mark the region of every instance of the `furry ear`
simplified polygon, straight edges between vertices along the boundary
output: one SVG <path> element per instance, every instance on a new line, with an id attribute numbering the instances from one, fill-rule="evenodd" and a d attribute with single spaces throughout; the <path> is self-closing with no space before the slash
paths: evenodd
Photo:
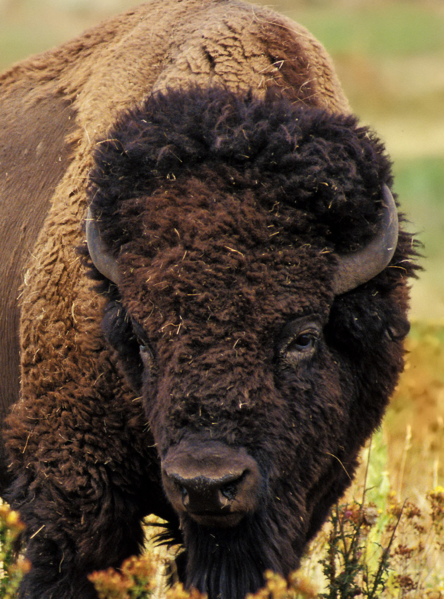
<path id="1" fill-rule="evenodd" d="M 105 309 L 104 316 L 102 320 L 101 327 L 106 340 L 115 351 L 117 355 L 117 361 L 120 372 L 124 375 L 127 382 L 136 393 L 140 394 L 142 386 L 143 370 L 143 364 L 140 356 L 139 345 L 133 330 L 130 317 L 121 303 L 117 300 L 113 300 L 108 303 Z"/>
<path id="2" fill-rule="evenodd" d="M 395 319 L 393 323 L 386 328 L 386 334 L 391 341 L 403 341 L 408 334 L 410 330 L 410 323 L 404 318 L 399 319 Z"/>
<path id="3" fill-rule="evenodd" d="M 388 344 L 401 342 L 409 332 L 410 325 L 405 314 L 399 307 L 394 305 L 383 293 L 371 294 L 364 287 L 349 294 L 337 297 L 332 307 L 329 322 L 325 330 L 325 334 L 330 345 L 349 355 L 357 358 L 367 356 Z"/>

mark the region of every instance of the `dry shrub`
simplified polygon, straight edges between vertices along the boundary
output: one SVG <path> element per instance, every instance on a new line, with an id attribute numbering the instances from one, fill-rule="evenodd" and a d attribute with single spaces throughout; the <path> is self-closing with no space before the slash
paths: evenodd
<path id="1" fill-rule="evenodd" d="M 1 564 L 0 571 L 0 597 L 3 599 L 13 599 L 16 595 L 17 590 L 24 573 L 29 570 L 29 562 L 20 557 L 16 560 L 15 546 L 17 538 L 24 529 L 24 525 L 20 520 L 17 512 L 13 511 L 5 504 L 0 504 L 0 560 Z"/>
<path id="2" fill-rule="evenodd" d="M 413 498 L 420 503 L 424 503 L 425 490 L 436 487 L 444 476 L 444 323 L 414 323 L 406 345 L 407 352 L 405 369 L 387 414 L 384 429 L 388 451 L 388 467 L 393 485 L 402 496 Z"/>
<path id="3" fill-rule="evenodd" d="M 131 558 L 124 563 L 120 572 L 113 569 L 92 574 L 89 578 L 95 585 L 99 595 L 99 599 L 143 599 L 154 598 L 158 593 L 156 586 L 156 581 L 158 577 L 158 569 L 161 565 L 152 554 L 141 558 Z M 246 599 L 315 599 L 318 595 L 310 582 L 294 573 L 287 580 L 278 574 L 267 571 L 265 575 L 266 585 L 255 594 L 248 594 Z M 206 599 L 206 596 L 195 589 L 186 590 L 181 583 L 176 583 L 162 594 L 163 599 Z"/>
<path id="4" fill-rule="evenodd" d="M 153 554 L 147 554 L 140 557 L 131 557 L 123 563 L 121 569 L 117 570 L 110 568 L 104 571 L 95 572 L 88 577 L 93 583 L 98 593 L 99 599 L 147 599 L 152 596 L 156 586 L 158 570 L 161 566 L 159 557 Z"/>
<path id="5" fill-rule="evenodd" d="M 357 596 L 372 599 L 421 599 L 427 597 L 441 597 L 444 590 L 444 574 L 442 566 L 444 507 L 444 489 L 439 487 L 427 494 L 428 510 L 423 510 L 410 501 L 399 502 L 394 492 L 390 492 L 383 510 L 372 503 L 366 504 L 353 502 L 337 506 L 333 511 L 327 539 L 326 555 L 321 558 L 326 579 L 326 588 L 320 596 L 329 599 L 350 599 Z"/>
<path id="6" fill-rule="evenodd" d="M 247 595 L 246 599 L 350 599 L 357 597 L 372 599 L 444 599 L 444 570 L 441 563 L 444 546 L 444 488 L 438 487 L 426 495 L 428 510 L 423 510 L 410 501 L 400 502 L 393 491 L 387 494 L 383 508 L 367 500 L 365 491 L 361 501 L 354 500 L 335 506 L 329 524 L 321 533 L 308 559 L 311 566 L 289 576 L 288 580 L 277 574 L 270 572 L 265 573 L 266 585 L 256 593 Z M 100 599 L 148 599 L 159 595 L 159 570 L 166 562 L 151 552 L 141 558 L 132 558 L 124 563 L 120 571 L 110 569 L 104 572 L 95 573 L 90 577 L 98 590 Z M 161 595 L 167 599 L 205 599 L 196 589 L 186 590 L 181 583 L 177 583 Z M 319 580 L 319 563 L 325 579 L 324 588 L 317 590 L 309 580 Z"/>

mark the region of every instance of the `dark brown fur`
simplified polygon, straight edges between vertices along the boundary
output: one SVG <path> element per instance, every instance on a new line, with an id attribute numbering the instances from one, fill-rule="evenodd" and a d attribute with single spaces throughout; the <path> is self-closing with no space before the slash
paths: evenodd
<path id="1" fill-rule="evenodd" d="M 185 581 L 209 593 L 211 598 L 238 599 L 259 586 L 266 567 L 286 574 L 297 566 L 303 549 L 325 519 L 332 502 L 343 492 L 355 467 L 358 450 L 379 421 L 402 368 L 402 339 L 406 332 L 407 277 L 413 275 L 411 237 L 403 232 L 390 267 L 364 286 L 335 299 L 332 287 L 338 252 L 348 252 L 366 243 L 378 227 L 382 184 L 391 185 L 390 164 L 379 141 L 348 115 L 348 107 L 324 49 L 303 29 L 269 11 L 227 0 L 154 1 L 107 22 L 75 41 L 22 64 L 3 75 L 2 104 L 19 101 L 22 82 L 36 90 L 29 110 L 55 102 L 57 109 L 39 131 L 46 142 L 55 142 L 44 168 L 32 161 L 30 171 L 50 174 L 45 185 L 36 173 L 37 206 L 49 206 L 28 241 L 32 256 L 25 255 L 14 272 L 29 267 L 21 293 L 21 396 L 9 419 L 8 442 L 10 472 L 14 481 L 6 495 L 27 523 L 28 556 L 34 565 L 22 584 L 21 598 L 92 598 L 96 596 L 85 575 L 95 569 L 119 565 L 124 558 L 139 551 L 143 540 L 141 518 L 151 512 L 168 519 L 173 534 L 179 537 L 178 518 L 166 500 L 161 486 L 160 465 L 169 448 L 183 439 L 215 439 L 231 447 L 243 446 L 259 465 L 262 479 L 258 509 L 233 530 L 209 530 L 184 517 L 181 524 L 187 557 Z M 100 218 L 100 230 L 122 273 L 120 288 L 90 273 L 91 265 L 79 257 L 86 206 L 89 201 Z M 296 364 L 288 347 L 301 319 L 313 319 L 321 332 L 313 357 Z M 21 195 L 19 180 L 1 196 L 5 206 Z M 58 152 L 63 158 L 60 168 L 50 169 Z M 75 116 L 74 126 L 63 118 L 59 115 Z"/>

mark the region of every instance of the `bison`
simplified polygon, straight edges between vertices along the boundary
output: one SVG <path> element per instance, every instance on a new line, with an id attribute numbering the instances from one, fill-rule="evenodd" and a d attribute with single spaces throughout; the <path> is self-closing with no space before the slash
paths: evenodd
<path id="1" fill-rule="evenodd" d="M 261 586 L 267 568 L 285 575 L 298 566 L 302 553 L 354 476 L 359 450 L 380 422 L 403 365 L 403 339 L 407 332 L 408 280 L 415 272 L 413 239 L 404 229 L 392 193 L 391 164 L 379 139 L 352 115 L 325 50 L 304 28 L 270 11 L 235 0 L 153 0 L 99 25 L 67 44 L 13 66 L 0 77 L 1 307 L 1 399 L 4 413 L 13 404 L 3 429 L 2 492 L 27 525 L 24 540 L 32 567 L 21 584 L 20 597 L 31 599 L 91 599 L 97 596 L 87 574 L 120 563 L 143 547 L 142 519 L 152 512 L 165 520 L 170 541 L 184 544 L 178 570 L 187 587 L 196 587 L 213 599 L 240 599 Z"/>

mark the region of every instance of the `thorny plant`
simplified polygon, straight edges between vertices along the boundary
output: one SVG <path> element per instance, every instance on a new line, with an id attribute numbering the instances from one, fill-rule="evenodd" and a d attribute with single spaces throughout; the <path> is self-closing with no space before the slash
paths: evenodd
<path id="1" fill-rule="evenodd" d="M 350 599 L 357 597 L 376 599 L 444 599 L 444 575 L 443 571 L 444 539 L 444 487 L 438 487 L 426 494 L 429 507 L 428 513 L 410 501 L 399 502 L 393 492 L 389 493 L 384 510 L 379 509 L 372 501 L 366 504 L 354 501 L 335 506 L 331 516 L 329 530 L 322 533 L 325 543 L 320 561 L 326 581 L 324 590 L 318 596 L 327 599 Z"/>
<path id="2" fill-rule="evenodd" d="M 367 505 L 355 503 L 340 505 L 336 505 L 331 516 L 331 529 L 328 536 L 327 551 L 325 556 L 321 561 L 324 573 L 328 582 L 328 590 L 319 596 L 328 599 L 351 599 L 357 596 L 361 596 L 373 599 L 381 596 L 386 587 L 389 576 L 390 562 L 390 551 L 401 514 L 396 522 L 386 547 L 379 547 L 380 553 L 376 561 L 376 569 L 373 570 L 374 555 L 370 555 L 370 544 L 369 539 L 371 531 L 376 522 L 378 515 L 376 506 L 372 504 Z"/>
<path id="3" fill-rule="evenodd" d="M 326 599 L 352 599 L 358 596 L 374 599 L 382 596 L 386 588 L 390 573 L 390 553 L 398 526 L 402 516 L 402 510 L 391 518 L 385 527 L 386 531 L 390 531 L 387 539 L 373 537 L 380 526 L 379 517 L 381 512 L 375 502 L 367 502 L 367 487 L 372 445 L 369 446 L 361 501 L 354 501 L 334 506 L 330 518 L 330 529 L 328 533 L 325 553 L 320 560 L 327 583 L 327 590 L 319 596 Z"/>
<path id="4" fill-rule="evenodd" d="M 319 596 L 326 599 L 347 599 L 355 597 L 365 597 L 369 599 L 444 599 L 444 488 L 438 486 L 423 497 L 423 508 L 408 500 L 401 502 L 387 486 L 386 493 L 380 491 L 385 488 L 380 475 L 374 489 L 368 483 L 368 478 L 371 446 L 370 445 L 361 499 L 334 506 L 329 525 L 323 529 L 312 550 L 321 564 L 326 583 Z M 375 435 L 375 454 L 384 452 L 381 432 Z M 375 459 L 381 467 L 381 455 L 375 455 Z M 349 496 L 357 493 L 355 485 Z M 310 569 L 304 572 L 311 578 Z M 375 500 L 370 501 L 368 495 Z"/>

